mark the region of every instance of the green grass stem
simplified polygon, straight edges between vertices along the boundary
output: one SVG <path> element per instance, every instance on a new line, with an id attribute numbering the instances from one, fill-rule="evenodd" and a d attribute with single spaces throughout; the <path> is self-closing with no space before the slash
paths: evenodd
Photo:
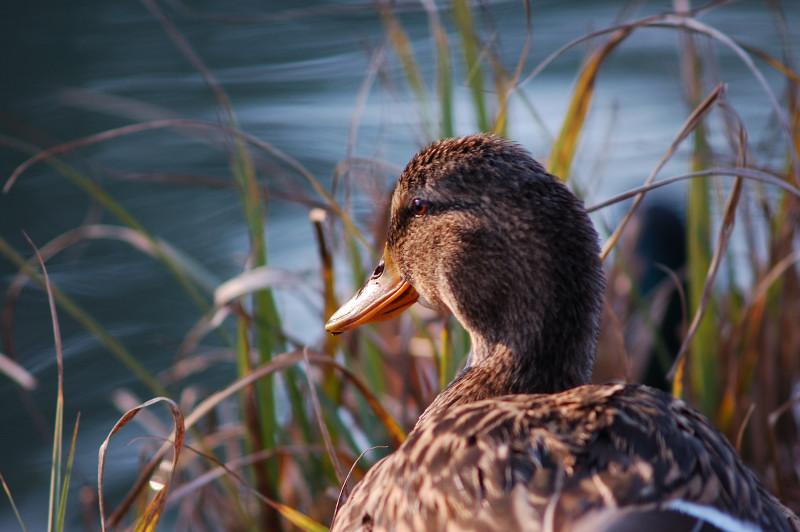
<path id="1" fill-rule="evenodd" d="M 51 288 L 54 299 L 60 308 L 64 310 L 67 314 L 101 342 L 109 351 L 114 356 L 146 385 L 151 391 L 160 395 L 168 395 L 163 387 L 138 361 L 135 356 L 131 353 L 103 327 L 77 304 L 54 285 Z M 41 288 L 45 291 L 46 285 L 43 279 L 33 267 L 0 235 L 0 253 L 4 256 Z"/>
<path id="2" fill-rule="evenodd" d="M 484 72 L 480 62 L 481 48 L 477 38 L 477 32 L 473 18 L 471 4 L 466 0 L 454 0 L 452 4 L 452 14 L 461 42 L 461 47 L 464 57 L 465 69 L 467 73 L 467 84 L 471 92 L 473 106 L 476 117 L 477 126 L 480 131 L 492 131 L 492 124 L 489 119 L 485 97 Z"/>
<path id="3" fill-rule="evenodd" d="M 703 299 L 706 277 L 711 268 L 713 244 L 711 238 L 711 196 L 708 180 L 692 180 L 689 184 L 687 199 L 687 236 L 688 301 L 691 309 L 699 309 Z M 717 355 L 719 346 L 717 342 L 717 311 L 713 300 L 709 300 L 704 315 L 691 341 L 688 365 L 689 391 L 698 408 L 707 415 L 713 415 L 719 399 L 718 366 Z M 702 100 L 702 74 L 703 68 L 694 38 L 691 34 L 683 34 L 682 53 L 684 80 L 689 103 L 693 108 Z M 704 123 L 699 122 L 693 130 L 693 145 L 690 165 L 691 171 L 705 170 L 713 165 L 711 152 Z"/>
<path id="4" fill-rule="evenodd" d="M 4 491 L 20 527 L 23 532 L 28 532 L 12 494 L 10 489 L 5 480 L 1 472 L 0 475 L 0 482 L 2 483 Z"/>

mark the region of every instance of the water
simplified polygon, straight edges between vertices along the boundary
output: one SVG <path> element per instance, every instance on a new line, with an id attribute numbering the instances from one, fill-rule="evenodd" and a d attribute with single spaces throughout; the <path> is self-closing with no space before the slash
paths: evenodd
<path id="1" fill-rule="evenodd" d="M 204 8 L 220 17 L 194 17 L 172 8 L 163 8 L 230 96 L 242 129 L 295 157 L 325 184 L 346 154 L 351 121 L 360 116 L 352 155 L 380 158 L 399 168 L 426 140 L 396 59 L 390 52 L 363 109 L 358 108 L 358 92 L 384 35 L 379 20 L 368 4 L 332 5 L 209 1 Z M 208 87 L 142 3 L 101 1 L 61 2 L 51 1 L 7 6 L 0 20 L 0 133 L 46 146 L 142 120 L 175 116 L 214 121 L 218 108 Z M 84 148 L 66 159 L 94 178 L 153 232 L 198 261 L 219 282 L 239 273 L 248 248 L 237 197 L 229 189 L 146 182 L 136 175 L 157 173 L 229 181 L 227 157 L 194 132 L 154 131 Z M 655 29 L 640 31 L 616 51 L 603 70 L 575 166 L 575 176 L 592 202 L 641 183 L 654 167 L 687 116 L 682 102 L 675 31 Z M 68 249 L 47 264 L 53 281 L 94 316 L 153 372 L 170 367 L 181 340 L 203 315 L 157 262 L 120 242 L 98 241 Z M 22 364 L 38 378 L 40 387 L 25 400 L 8 380 L 0 376 L 0 468 L 31 530 L 43 528 L 49 474 L 50 430 L 55 405 L 56 371 L 52 332 L 46 299 L 39 290 L 27 286 L 16 307 L 13 339 Z M 149 393 L 85 331 L 60 312 L 65 360 L 66 423 L 69 431 L 79 410 L 82 415 L 71 501 L 77 501 L 77 488 L 95 483 L 97 448 L 118 416 L 110 401 L 111 391 L 126 386 L 147 399 Z M 64 178 L 40 163 L 25 173 L 7 196 L 0 197 L 0 232 L 25 256 L 31 252 L 22 230 L 39 246 L 84 222 L 118 223 Z M 308 276 L 311 287 L 299 299 L 289 290 L 277 295 L 288 333 L 314 346 L 322 339 L 322 319 L 313 290 L 318 263 L 306 205 L 272 199 L 267 229 L 271 264 Z M 543 158 L 565 112 L 574 75 L 587 48 L 582 46 L 564 55 L 522 89 L 543 119 L 544 130 L 516 99 L 512 105 L 510 134 Z M 533 37 L 527 72 L 554 50 L 578 36 L 613 23 L 623 3 L 534 2 Z M 728 95 L 755 140 L 764 135 L 771 119 L 763 90 L 730 52 L 718 46 L 721 74 L 729 84 Z M 742 2 L 705 15 L 701 20 L 776 55 L 781 51 L 770 15 L 761 2 Z M 504 64 L 513 71 L 526 29 L 518 2 L 498 1 L 486 5 L 502 45 Z M 427 80 L 434 70 L 426 15 L 413 4 L 401 14 Z M 307 184 L 272 159 L 259 155 L 260 170 L 274 190 L 314 196 Z M 457 132 L 468 133 L 476 127 L 466 87 L 456 89 Z M 115 454 L 117 477 L 108 479 L 111 486 L 127 486 L 138 456 L 124 449 Z M 0 149 L 0 175 L 4 181 L 25 156 L 3 145 Z M 794 2 L 783 5 L 797 53 L 798 6 Z M 0 530 L 18 529 L 7 502 L 0 503 Z M 17 270 L 0 258 L 0 288 L 4 289 Z M 203 376 L 209 388 L 221 387 L 233 377 L 232 373 Z M 640 6 L 636 15 L 655 14 L 669 6 L 651 1 Z M 758 65 L 778 94 L 783 82 L 776 73 Z M 663 175 L 685 171 L 685 158 L 678 156 Z M 681 202 L 681 187 L 666 194 L 674 204 Z M 387 174 L 375 186 L 389 189 L 394 176 Z M 71 512 L 68 529 L 80 527 L 76 512 Z M 354 207 L 358 214 L 368 211 L 362 197 Z M 612 220 L 617 213 L 608 209 L 599 219 Z"/>

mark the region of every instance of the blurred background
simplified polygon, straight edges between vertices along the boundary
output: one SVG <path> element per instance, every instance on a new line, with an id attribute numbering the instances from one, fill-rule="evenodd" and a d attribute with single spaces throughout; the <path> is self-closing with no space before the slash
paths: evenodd
<path id="1" fill-rule="evenodd" d="M 381 216 L 392 184 L 408 159 L 422 146 L 444 133 L 465 134 L 486 128 L 476 104 L 472 70 L 459 47 L 459 22 L 447 3 L 400 1 L 385 5 L 358 2 L 70 1 L 43 0 L 5 5 L 0 24 L 0 184 L 5 185 L 17 166 L 42 149 L 132 124 L 179 118 L 234 126 L 296 160 L 350 212 L 378 250 L 384 228 Z M 38 249 L 69 234 L 46 264 L 51 281 L 177 397 L 190 386 L 207 394 L 227 385 L 242 373 L 229 358 L 178 383 L 162 377 L 173 368 L 186 337 L 209 312 L 210 290 L 252 266 L 251 227 L 232 173 L 233 140 L 219 131 L 187 127 L 153 127 L 76 147 L 58 156 L 97 190 L 93 192 L 58 168 L 40 161 L 24 171 L 0 198 L 0 234 L 7 247 L 26 260 L 34 255 L 26 234 Z M 679 30 L 649 26 L 632 33 L 604 59 L 569 172 L 570 185 L 591 205 L 642 184 L 668 149 L 690 112 Z M 504 68 L 508 80 L 523 56 L 517 87 L 510 98 L 504 133 L 546 161 L 568 113 L 578 73 L 608 33 L 575 45 L 543 65 L 545 58 L 591 32 L 677 8 L 670 2 L 539 1 L 532 4 L 529 30 L 523 3 L 501 0 L 469 3 L 474 27 L 492 57 L 478 74 L 492 80 L 491 65 Z M 38 386 L 28 391 L 0 373 L 0 470 L 29 530 L 45 529 L 58 375 L 52 324 L 45 291 L 28 281 L 18 293 L 11 287 L 20 268 L 7 252 L 0 256 L 0 296 L 3 300 L 2 351 L 35 377 Z M 267 264 L 290 279 L 272 291 L 285 344 L 325 347 L 323 286 L 318 241 L 308 213 L 317 206 L 331 211 L 329 203 L 286 161 L 252 145 L 250 151 L 262 196 Z M 98 448 L 121 413 L 119 389 L 142 401 L 157 394 L 84 325 L 59 308 L 64 361 L 64 418 L 67 446 L 78 411 L 81 416 L 70 483 L 66 530 L 86 527 L 79 501 L 96 487 Z M 767 93 L 752 69 L 717 39 L 699 38 L 695 49 L 714 60 L 705 62 L 703 98 L 719 80 L 726 83 L 725 100 L 744 126 L 761 168 L 786 162 L 786 144 Z M 728 2 L 697 15 L 696 20 L 769 56 L 790 60 L 800 47 L 800 3 L 762 1 Z M 180 251 L 206 305 L 191 296 L 162 263 L 105 227 L 126 225 L 103 200 L 106 194 L 150 234 Z M 117 499 L 131 485 L 142 460 L 139 451 L 118 445 L 107 477 L 107 491 Z M 452 45 L 451 121 L 444 128 L 439 51 L 432 34 L 437 19 Z M 682 223 L 687 186 L 678 183 L 659 192 L 657 203 L 671 211 L 670 226 Z M 756 67 L 778 99 L 786 97 L 787 76 L 756 58 Z M 693 149 L 685 142 L 661 172 L 664 177 L 689 172 Z M 621 217 L 622 207 L 614 206 L 593 213 L 605 239 Z M 769 252 L 748 250 L 745 237 L 733 238 L 730 261 L 761 259 Z M 342 300 L 358 281 L 339 261 L 336 293 Z M 400 26 L 429 101 L 418 89 L 398 42 Z M 20 528 L 7 498 L 0 496 L 0 530 Z M 754 280 L 730 266 L 722 274 L 727 283 L 746 286 Z M 201 341 L 206 354 L 225 350 L 226 341 L 211 334 Z M 731 184 L 729 179 L 711 204 L 717 213 Z M 728 142 L 724 134 L 710 132 L 712 151 Z M 341 241 L 344 228 L 332 223 L 328 238 Z M 365 250 L 358 266 L 368 269 L 375 257 Z M 99 226 L 97 238 L 73 231 Z M 484 93 L 497 90 L 487 81 Z"/>

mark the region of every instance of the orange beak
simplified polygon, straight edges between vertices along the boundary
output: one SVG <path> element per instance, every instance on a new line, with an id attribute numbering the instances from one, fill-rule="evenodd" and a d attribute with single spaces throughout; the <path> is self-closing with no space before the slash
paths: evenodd
<path id="1" fill-rule="evenodd" d="M 379 321 L 385 321 L 393 318 L 417 301 L 419 294 L 410 284 L 401 278 L 394 267 L 388 249 L 385 249 L 383 258 L 372 276 L 362 288 L 333 314 L 325 325 L 327 331 L 334 334 L 339 334 L 364 324 Z"/>

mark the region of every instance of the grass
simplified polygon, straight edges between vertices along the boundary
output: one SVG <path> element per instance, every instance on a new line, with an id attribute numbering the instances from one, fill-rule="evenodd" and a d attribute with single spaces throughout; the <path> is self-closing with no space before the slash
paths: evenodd
<path id="1" fill-rule="evenodd" d="M 455 374 L 469 345 L 455 322 L 420 312 L 311 346 L 296 345 L 284 331 L 272 290 L 302 284 L 307 280 L 270 268 L 265 237 L 267 186 L 254 157 L 269 157 L 314 191 L 294 199 L 308 208 L 319 254 L 320 317 L 329 316 L 339 300 L 335 286 L 360 284 L 381 242 L 386 215 L 385 196 L 376 197 L 373 228 L 354 222 L 349 214 L 352 160 L 345 161 L 329 189 L 294 158 L 240 129 L 232 100 L 191 44 L 156 3 L 146 0 L 145 6 L 205 82 L 220 112 L 216 123 L 174 119 L 139 122 L 45 149 L 6 136 L 0 140 L 30 157 L 5 183 L 6 192 L 35 164 L 45 164 L 71 182 L 119 222 L 116 226 L 85 224 L 43 246 L 41 253 L 15 248 L 0 234 L 0 253 L 20 271 L 5 297 L 12 302 L 27 279 L 49 294 L 60 370 L 61 352 L 57 312 L 65 313 L 103 344 L 156 398 L 129 406 L 100 449 L 98 485 L 102 528 L 154 529 L 166 511 L 179 529 L 275 530 L 279 529 L 324 530 L 331 519 L 345 478 L 357 479 L 380 455 L 364 448 L 399 444 L 420 411 Z M 686 119 L 640 189 L 592 208 L 594 212 L 623 199 L 634 198 L 622 220 L 610 224 L 603 252 L 610 282 L 596 378 L 639 381 L 650 350 L 637 348 L 631 338 L 645 336 L 649 345 L 664 343 L 653 293 L 639 293 L 630 225 L 645 193 L 668 182 L 688 181 L 686 232 L 688 265 L 666 276 L 658 291 L 680 295 L 679 347 L 669 354 L 672 393 L 686 398 L 718 424 L 765 483 L 794 510 L 800 509 L 800 486 L 796 471 L 781 464 L 797 463 L 797 430 L 793 416 L 800 336 L 795 324 L 800 304 L 798 233 L 800 121 L 798 77 L 789 56 L 778 58 L 738 42 L 705 22 L 729 6 L 719 1 L 694 12 L 678 1 L 672 13 L 627 20 L 564 43 L 534 66 L 528 57 L 531 28 L 512 68 L 507 67 L 487 12 L 459 0 L 448 10 L 423 1 L 429 25 L 434 68 L 422 64 L 401 15 L 384 3 L 377 7 L 385 37 L 362 87 L 362 96 L 374 90 L 386 63 L 396 63 L 403 77 L 393 91 L 406 92 L 417 105 L 420 128 L 427 140 L 460 132 L 454 104 L 463 87 L 477 128 L 505 133 L 518 121 L 540 121 L 524 90 L 550 66 L 566 60 L 576 48 L 586 52 L 567 99 L 567 110 L 549 148 L 548 168 L 564 179 L 571 179 L 583 137 L 592 121 L 595 90 L 615 52 L 626 47 L 634 34 L 666 30 L 675 33 Z M 195 141 L 225 153 L 247 233 L 247 266 L 234 278 L 219 282 L 195 260 L 149 232 L 146 225 L 66 158 L 97 143 L 120 142 L 155 130 L 204 132 Z M 204 316 L 187 334 L 172 368 L 159 376 L 142 366 L 124 344 L 47 277 L 45 263 L 55 255 L 95 239 L 114 239 L 156 259 Z M 122 501 L 107 502 L 102 482 L 110 436 L 135 420 L 156 443 Z M 716 61 L 717 48 L 731 52 L 763 89 L 764 113 L 777 140 L 767 149 L 751 141 L 734 103 L 727 98 L 725 71 Z M 60 372 L 49 504 L 50 530 L 63 530 L 75 435 L 66 461 L 63 455 L 63 396 Z M 192 376 L 215 366 L 235 369 L 236 377 L 222 389 L 204 395 Z M 156 402 L 168 405 L 173 428 L 147 422 L 144 412 Z M 21 384 L 32 385 L 33 379 L 18 364 L 0 365 Z M 732 235 L 747 242 L 748 256 L 734 258 L 729 248 Z M 666 180 L 660 174 L 678 159 L 687 173 Z M 765 81 L 762 69 L 778 71 L 784 84 L 779 90 Z M 201 346 L 213 335 L 223 356 L 216 358 Z M 535 6 L 520 6 L 520 17 L 536 17 Z M 13 304 L 5 304 L 3 324 L 11 323 Z M 788 23 L 775 5 L 776 25 Z M 2 483 L 15 511 L 12 488 Z"/>

